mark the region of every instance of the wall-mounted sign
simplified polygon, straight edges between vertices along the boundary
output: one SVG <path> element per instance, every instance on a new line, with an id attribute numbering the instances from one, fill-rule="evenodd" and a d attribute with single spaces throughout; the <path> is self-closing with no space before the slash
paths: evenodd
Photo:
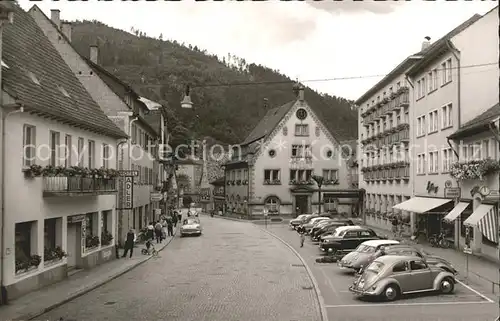
<path id="1" fill-rule="evenodd" d="M 452 187 L 452 181 L 451 180 L 447 180 L 445 183 L 445 187 L 448 188 Z"/>
<path id="2" fill-rule="evenodd" d="M 150 194 L 151 196 L 151 201 L 160 201 L 163 197 L 164 196 L 160 193 L 152 193 Z"/>
<path id="3" fill-rule="evenodd" d="M 68 216 L 67 221 L 69 223 L 74 223 L 81 222 L 85 220 L 86 216 L 87 215 L 84 214 L 80 215 Z"/>
<path id="4" fill-rule="evenodd" d="M 457 187 L 448 187 L 444 189 L 444 197 L 447 198 L 459 198 L 461 195 L 461 189 Z"/>
<path id="5" fill-rule="evenodd" d="M 481 186 L 479 189 L 479 193 L 484 197 L 490 195 L 490 189 L 486 186 Z"/>
<path id="6" fill-rule="evenodd" d="M 133 196 L 134 176 L 127 176 L 123 177 L 118 177 L 118 204 L 117 209 L 126 210 L 133 209 Z"/>
<path id="7" fill-rule="evenodd" d="M 439 187 L 430 181 L 428 181 L 426 189 L 428 193 L 437 193 L 439 189 Z"/>
<path id="8" fill-rule="evenodd" d="M 139 176 L 139 171 L 135 170 L 120 170 L 119 169 L 118 174 L 121 177 L 125 177 L 130 176 L 135 177 Z"/>

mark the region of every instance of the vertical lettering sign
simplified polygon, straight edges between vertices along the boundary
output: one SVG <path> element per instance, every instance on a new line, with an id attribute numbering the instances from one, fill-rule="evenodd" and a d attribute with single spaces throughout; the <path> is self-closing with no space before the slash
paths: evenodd
<path id="1" fill-rule="evenodd" d="M 87 219 L 84 219 L 81 223 L 81 248 L 82 248 L 81 252 L 82 254 L 85 253 L 86 247 L 86 235 Z"/>
<path id="2" fill-rule="evenodd" d="M 117 200 L 118 202 L 117 209 L 126 210 L 133 208 L 133 195 L 134 177 L 138 176 L 138 171 L 132 170 L 120 170 L 118 180 L 118 196 Z"/>
<path id="3" fill-rule="evenodd" d="M 124 204 L 123 208 L 126 209 L 132 209 L 133 207 L 133 185 L 134 177 L 130 176 L 126 176 L 125 178 L 124 187 L 125 194 L 124 199 Z"/>

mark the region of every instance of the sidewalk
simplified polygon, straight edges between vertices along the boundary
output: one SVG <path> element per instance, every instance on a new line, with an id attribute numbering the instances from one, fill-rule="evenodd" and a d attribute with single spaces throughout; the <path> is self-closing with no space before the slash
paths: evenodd
<path id="1" fill-rule="evenodd" d="M 468 275 L 469 281 L 479 284 L 490 290 L 493 293 L 497 294 L 500 292 L 500 288 L 498 284 L 499 279 L 498 272 L 499 267 L 493 262 L 473 255 L 469 255 L 468 262 Z M 467 261 L 466 254 L 460 251 L 453 249 L 436 248 L 426 244 L 419 243 L 414 245 L 431 254 L 439 256 L 450 262 L 459 272 L 459 279 L 463 280 L 467 275 Z M 384 235 L 392 235 L 388 231 L 371 226 L 368 227 L 372 228 L 377 234 Z"/>
<path id="2" fill-rule="evenodd" d="M 15 300 L 4 306 L 0 306 L 0 320 L 29 320 L 38 317 L 46 312 L 66 303 L 77 297 L 85 294 L 122 275 L 152 258 L 152 256 L 141 254 L 141 250 L 145 246 L 139 243 L 134 249 L 133 258 L 120 258 L 123 254 L 123 249 L 119 249 L 120 259 L 116 259 L 89 270 L 83 270 L 70 276 L 66 279 L 57 283 L 27 294 Z M 162 250 L 172 241 L 175 236 L 177 229 L 174 230 L 174 237 L 169 237 L 162 242 L 161 246 L 154 245 L 158 251 Z"/>

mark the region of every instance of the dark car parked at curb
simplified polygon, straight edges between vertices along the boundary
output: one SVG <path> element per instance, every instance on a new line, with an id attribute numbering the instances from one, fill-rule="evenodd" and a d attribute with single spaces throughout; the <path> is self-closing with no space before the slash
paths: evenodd
<path id="1" fill-rule="evenodd" d="M 387 245 L 382 247 L 373 255 L 372 260 L 364 266 L 368 266 L 371 262 L 379 257 L 386 255 L 400 255 L 413 256 L 421 258 L 429 265 L 438 267 L 442 269 L 455 275 L 459 273 L 452 264 L 446 260 L 438 256 L 433 255 L 426 252 L 422 250 L 419 250 L 412 246 L 403 244 L 398 244 L 396 245 Z"/>
<path id="2" fill-rule="evenodd" d="M 311 237 L 314 241 L 319 241 L 319 236 L 324 233 L 328 231 L 334 231 L 337 227 L 342 226 L 353 226 L 355 225 L 353 221 L 349 219 L 335 219 L 319 226 L 314 227 L 311 231 L 310 233 Z"/>
<path id="3" fill-rule="evenodd" d="M 324 238 L 322 242 L 319 245 L 320 250 L 324 253 L 335 255 L 342 255 L 350 252 L 354 250 L 362 243 L 366 241 L 372 240 L 385 239 L 385 238 L 377 235 L 372 229 L 364 227 L 356 226 L 346 226 L 342 227 L 339 227 L 333 235 L 329 237 Z"/>

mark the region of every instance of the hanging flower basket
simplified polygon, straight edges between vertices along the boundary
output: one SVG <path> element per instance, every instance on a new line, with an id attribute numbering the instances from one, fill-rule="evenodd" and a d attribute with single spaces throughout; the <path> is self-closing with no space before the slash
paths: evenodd
<path id="1" fill-rule="evenodd" d="M 458 180 L 475 180 L 473 179 L 483 180 L 485 176 L 500 171 L 500 161 L 490 159 L 484 160 L 475 160 L 467 162 L 461 163 L 457 162 L 452 164 L 450 170 L 450 175 L 454 178 Z"/>

